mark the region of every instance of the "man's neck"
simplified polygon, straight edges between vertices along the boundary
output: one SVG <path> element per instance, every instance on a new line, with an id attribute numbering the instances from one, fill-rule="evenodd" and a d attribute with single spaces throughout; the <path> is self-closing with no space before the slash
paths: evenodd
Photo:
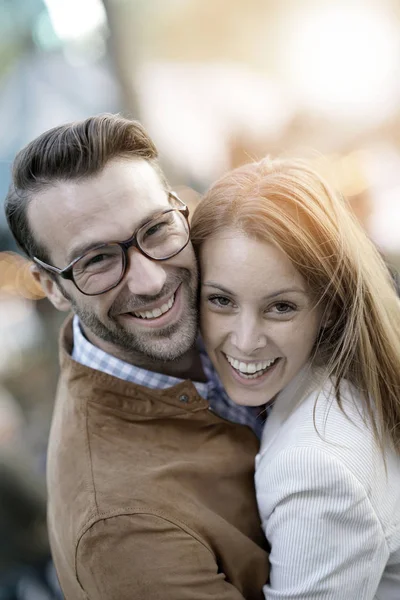
<path id="1" fill-rule="evenodd" d="M 91 343 L 112 356 L 140 368 L 182 379 L 188 379 L 199 382 L 206 382 L 207 380 L 203 370 L 199 352 L 195 345 L 183 355 L 177 359 L 169 361 L 155 360 L 139 352 L 131 351 L 129 352 L 99 338 L 91 332 L 81 323 L 81 328 L 84 335 Z"/>

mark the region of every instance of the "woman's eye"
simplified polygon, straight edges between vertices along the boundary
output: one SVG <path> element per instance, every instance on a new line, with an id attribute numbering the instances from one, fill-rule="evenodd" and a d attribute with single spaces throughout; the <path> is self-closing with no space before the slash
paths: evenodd
<path id="1" fill-rule="evenodd" d="M 285 302 L 280 302 L 273 305 L 272 310 L 278 314 L 287 314 L 292 312 L 295 310 L 295 306 L 292 305 Z"/>
<path id="2" fill-rule="evenodd" d="M 231 304 L 231 300 L 226 297 L 222 296 L 212 296 L 208 298 L 209 302 L 218 307 L 224 308 L 230 306 Z"/>

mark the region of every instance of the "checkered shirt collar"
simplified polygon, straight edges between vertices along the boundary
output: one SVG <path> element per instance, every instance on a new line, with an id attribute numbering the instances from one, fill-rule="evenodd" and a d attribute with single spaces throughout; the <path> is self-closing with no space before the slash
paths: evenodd
<path id="1" fill-rule="evenodd" d="M 75 361 L 88 367 L 108 374 L 123 380 L 153 389 L 166 389 L 183 382 L 183 379 L 151 371 L 125 362 L 105 352 L 87 340 L 83 334 L 80 325 L 79 318 L 75 315 L 73 321 L 73 337 L 74 341 L 72 357 Z M 259 438 L 261 434 L 265 418 L 259 415 L 260 410 L 237 405 L 228 397 L 210 360 L 205 350 L 202 342 L 199 337 L 198 344 L 203 369 L 208 382 L 193 382 L 199 394 L 209 402 L 210 409 L 219 416 L 230 421 L 251 427 Z"/>
<path id="2" fill-rule="evenodd" d="M 183 380 L 175 377 L 150 371 L 125 362 L 107 353 L 91 343 L 83 335 L 78 317 L 75 315 L 73 322 L 73 336 L 74 342 L 73 347 L 72 358 L 76 361 L 90 368 L 103 372 L 120 379 L 153 389 L 166 389 L 182 382 Z M 197 390 L 202 397 L 208 399 L 207 383 L 197 382 L 193 382 Z"/>

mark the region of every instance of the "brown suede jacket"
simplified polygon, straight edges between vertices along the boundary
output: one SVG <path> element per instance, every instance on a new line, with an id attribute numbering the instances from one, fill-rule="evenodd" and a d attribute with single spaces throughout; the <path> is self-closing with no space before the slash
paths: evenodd
<path id="1" fill-rule="evenodd" d="M 61 374 L 51 429 L 48 454 L 48 524 L 52 551 L 58 575 L 66 600 L 259 600 L 263 599 L 262 588 L 268 577 L 268 560 L 258 515 L 253 484 L 254 459 L 258 449 L 258 440 L 249 428 L 221 419 L 209 410 L 208 402 L 200 396 L 190 380 L 165 390 L 154 390 L 121 380 L 72 361 L 72 325 L 68 319 L 61 336 Z"/>

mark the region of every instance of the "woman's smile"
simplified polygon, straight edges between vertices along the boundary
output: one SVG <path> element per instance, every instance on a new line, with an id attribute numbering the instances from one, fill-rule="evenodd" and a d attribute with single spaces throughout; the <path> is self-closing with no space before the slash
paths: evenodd
<path id="1" fill-rule="evenodd" d="M 232 229 L 225 229 L 204 242 L 200 256 L 202 277 L 201 294 L 201 328 L 206 347 L 225 388 L 232 400 L 239 404 L 254 406 L 265 404 L 286 386 L 309 359 L 318 333 L 321 318 L 320 311 L 314 304 L 303 279 L 286 255 L 279 249 L 271 244 L 258 241 Z"/>

